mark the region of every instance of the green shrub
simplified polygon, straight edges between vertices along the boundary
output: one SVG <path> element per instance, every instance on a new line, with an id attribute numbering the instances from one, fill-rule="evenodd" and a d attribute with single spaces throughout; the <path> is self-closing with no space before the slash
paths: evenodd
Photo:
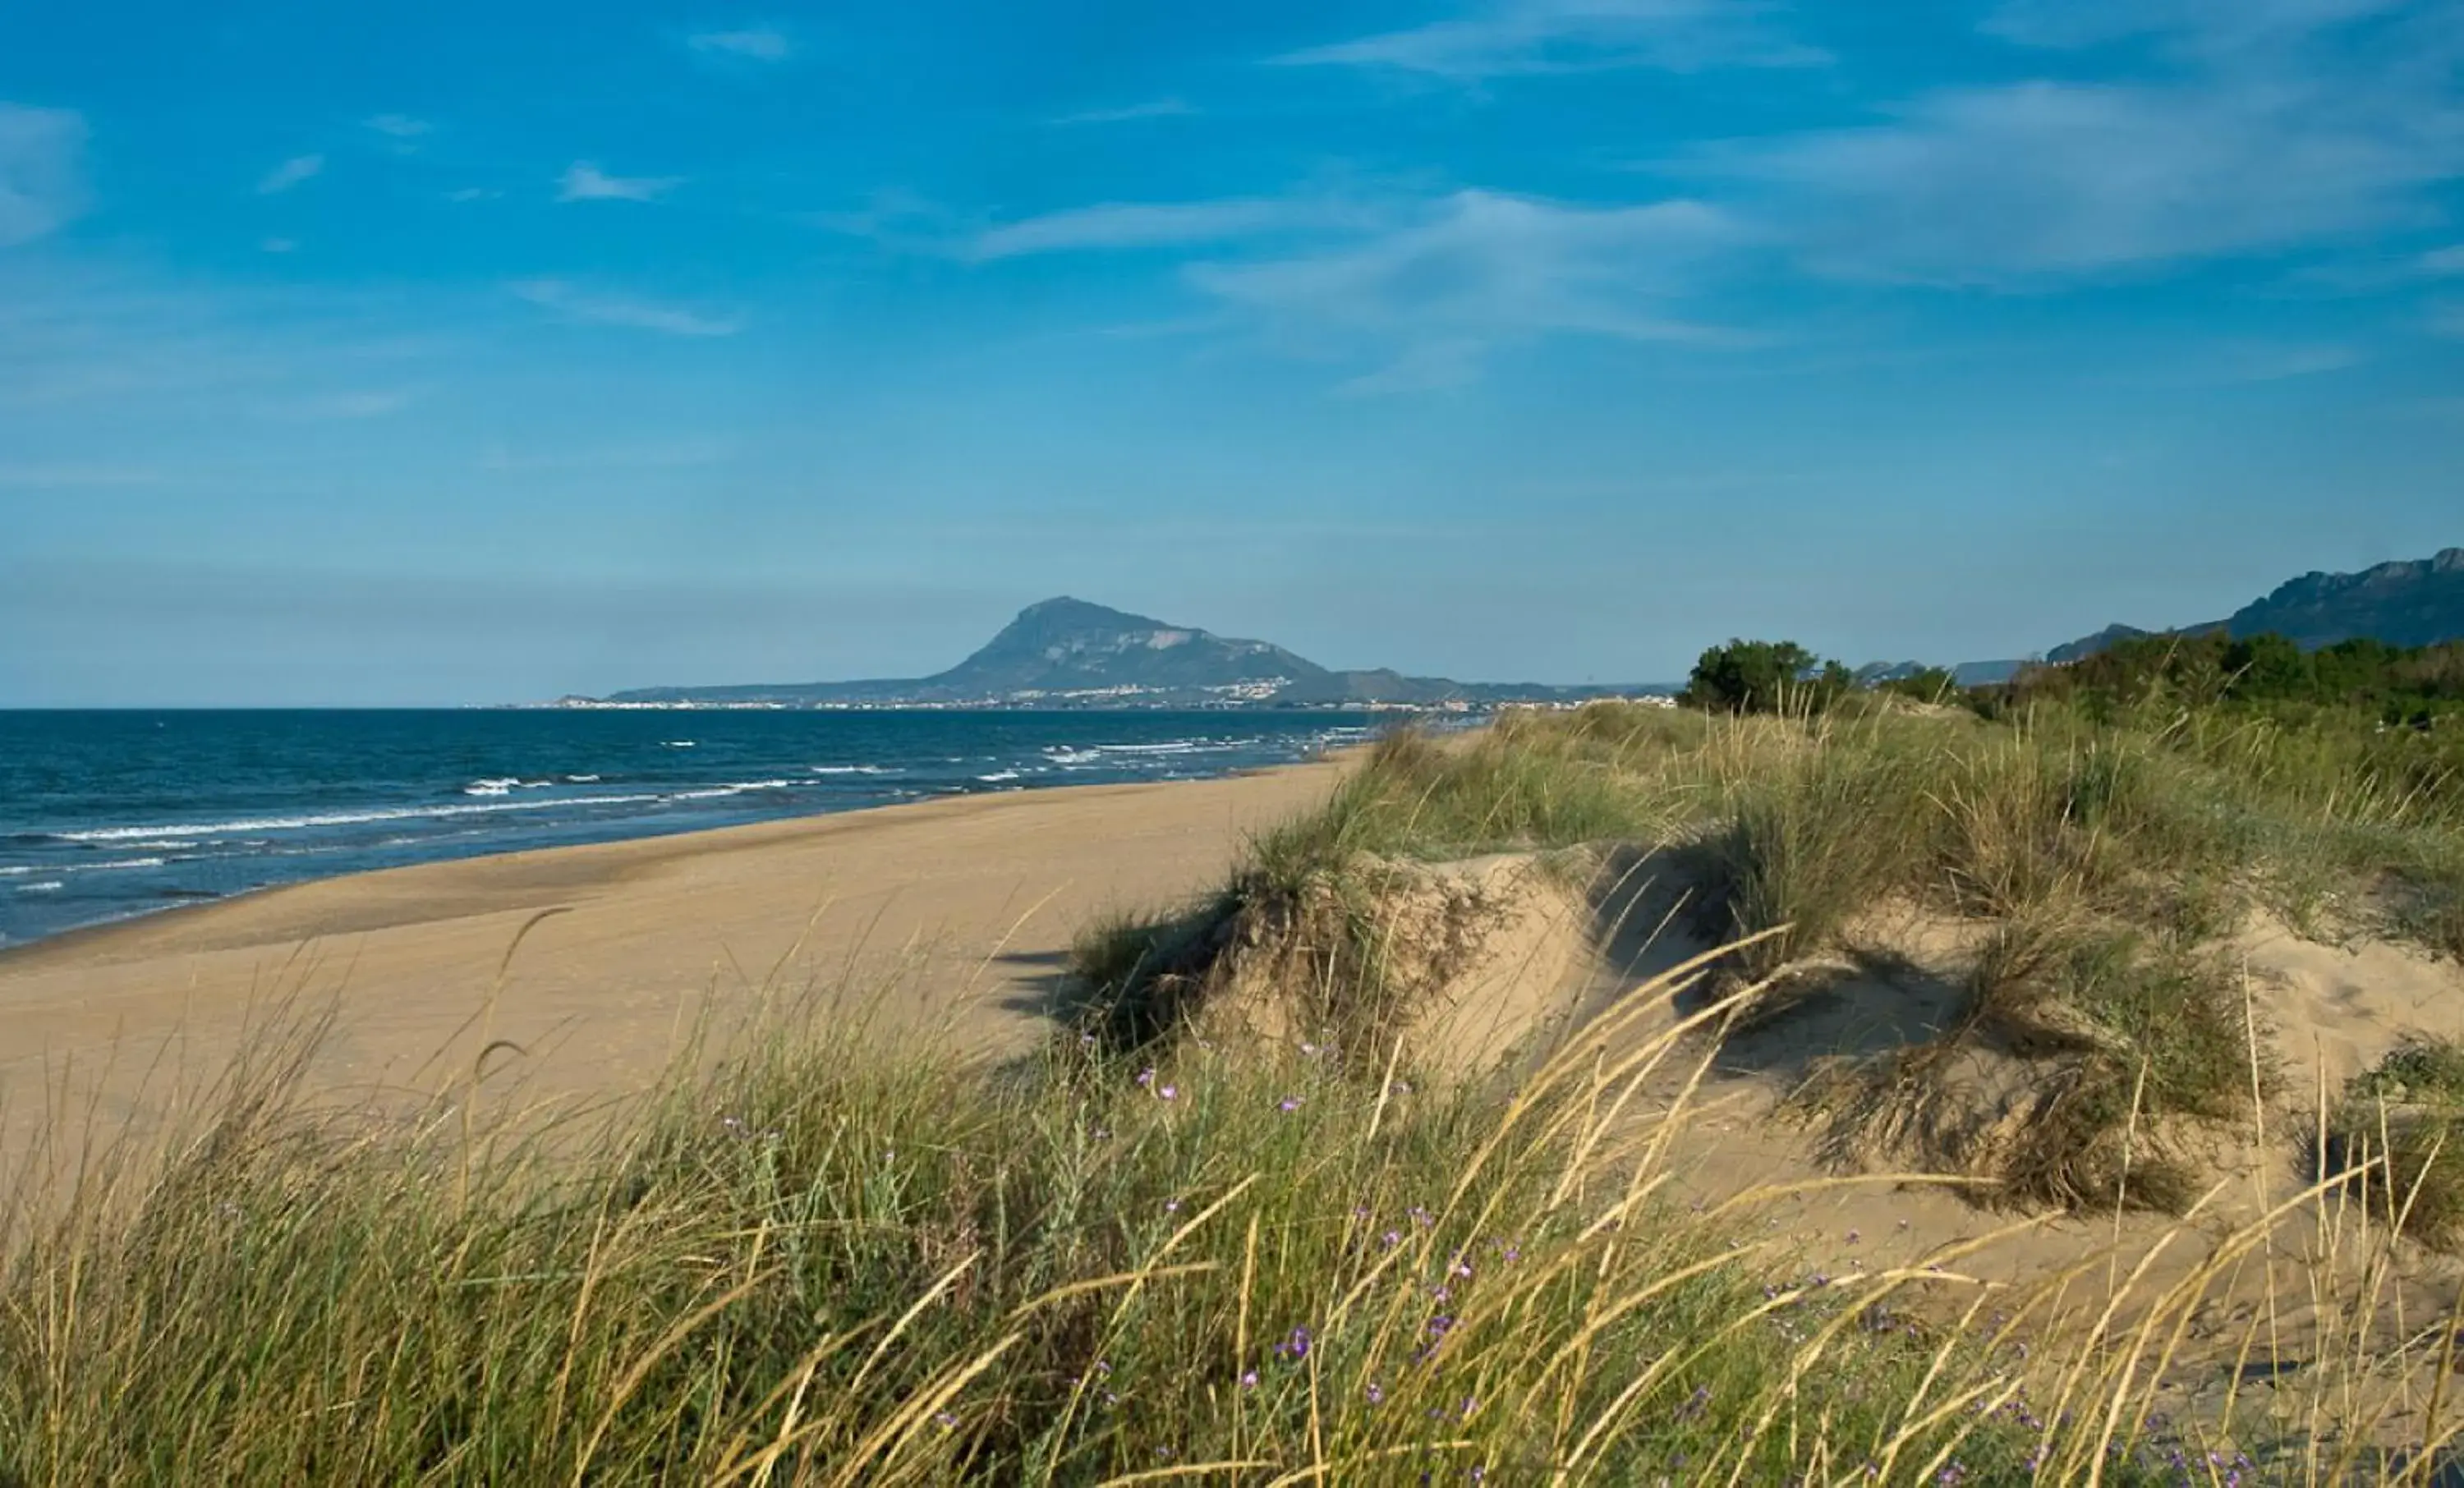
<path id="1" fill-rule="evenodd" d="M 2451 1251 L 2464 1243 L 2464 1043 L 2417 1036 L 2398 1047 L 2372 1069 L 2352 1079 L 2327 1118 L 2321 1176 L 2347 1175 L 2347 1185 L 2380 1220 L 2427 1244 Z"/>

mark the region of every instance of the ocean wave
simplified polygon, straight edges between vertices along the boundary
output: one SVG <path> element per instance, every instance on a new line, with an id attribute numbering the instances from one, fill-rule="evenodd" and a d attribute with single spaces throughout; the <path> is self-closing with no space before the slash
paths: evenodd
<path id="1" fill-rule="evenodd" d="M 551 780 L 526 780 L 517 777 L 482 778 L 463 787 L 463 794 L 475 797 L 503 797 L 517 790 L 550 788 L 559 782 Z"/>
<path id="2" fill-rule="evenodd" d="M 602 777 L 596 774 L 577 774 L 564 777 L 566 783 L 582 784 L 598 783 L 602 780 Z"/>
<path id="3" fill-rule="evenodd" d="M 187 830 L 201 834 L 234 832 L 287 831 L 386 821 L 447 818 L 569 807 L 652 803 L 668 799 L 651 793 L 631 795 L 492 802 L 487 804 L 433 805 L 242 820 L 178 828 L 159 824 L 95 828 L 51 834 L 57 841 L 89 842 L 124 842 L 160 836 L 171 830 Z"/>
<path id="4" fill-rule="evenodd" d="M 1004 770 L 997 772 L 975 777 L 979 781 L 988 783 L 1000 783 L 1020 779 L 1020 772 L 1016 770 Z"/>
<path id="5" fill-rule="evenodd" d="M 894 773 L 891 768 L 872 764 L 855 765 L 819 765 L 807 767 L 811 774 L 822 776 L 858 775 L 875 776 Z"/>
<path id="6" fill-rule="evenodd" d="M 678 792 L 662 799 L 675 800 L 696 800 L 727 798 L 755 792 L 791 788 L 796 782 L 784 778 L 759 781 L 739 782 L 705 789 Z"/>
<path id="7" fill-rule="evenodd" d="M 38 870 L 33 865 L 0 865 L 0 877 L 13 877 L 29 875 Z"/>
<path id="8" fill-rule="evenodd" d="M 697 741 L 687 739 L 685 740 L 675 740 L 662 741 L 664 747 L 678 749 L 695 748 Z"/>
<path id="9" fill-rule="evenodd" d="M 63 881 L 52 880 L 43 882 L 33 883 L 17 886 L 16 891 L 22 893 L 49 892 L 61 890 L 65 886 Z"/>

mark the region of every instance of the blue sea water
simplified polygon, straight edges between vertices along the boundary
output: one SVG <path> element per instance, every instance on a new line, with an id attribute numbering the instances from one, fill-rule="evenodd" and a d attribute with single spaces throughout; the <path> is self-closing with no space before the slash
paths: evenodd
<path id="1" fill-rule="evenodd" d="M 0 949 L 77 927 L 311 878 L 504 851 L 687 831 L 966 793 L 1202 777 L 1293 761 L 1372 736 L 1374 715 L 1320 712 L 586 711 L 0 711 Z"/>

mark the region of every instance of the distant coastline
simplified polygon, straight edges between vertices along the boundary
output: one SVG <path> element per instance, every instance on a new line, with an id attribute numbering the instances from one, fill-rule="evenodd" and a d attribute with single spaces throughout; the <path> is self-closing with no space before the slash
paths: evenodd
<path id="1" fill-rule="evenodd" d="M 0 713 L 0 952 L 85 927 L 236 898 L 267 887 L 415 864 L 685 833 L 928 800 L 1047 787 L 1211 778 L 1303 761 L 1370 739 L 1393 715 L 1371 711 L 786 709 L 725 706 L 525 710 Z"/>

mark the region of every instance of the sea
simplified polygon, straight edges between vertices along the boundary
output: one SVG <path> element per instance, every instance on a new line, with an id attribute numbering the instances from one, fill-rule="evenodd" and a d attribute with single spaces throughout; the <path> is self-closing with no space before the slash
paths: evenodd
<path id="1" fill-rule="evenodd" d="M 651 836 L 971 794 L 1069 785 L 1197 778 L 1298 761 L 1375 736 L 1378 715 L 1324 711 L 1136 712 L 466 710 L 455 711 L 0 711 L 0 950 L 82 927 L 332 875 L 526 849 Z"/>

